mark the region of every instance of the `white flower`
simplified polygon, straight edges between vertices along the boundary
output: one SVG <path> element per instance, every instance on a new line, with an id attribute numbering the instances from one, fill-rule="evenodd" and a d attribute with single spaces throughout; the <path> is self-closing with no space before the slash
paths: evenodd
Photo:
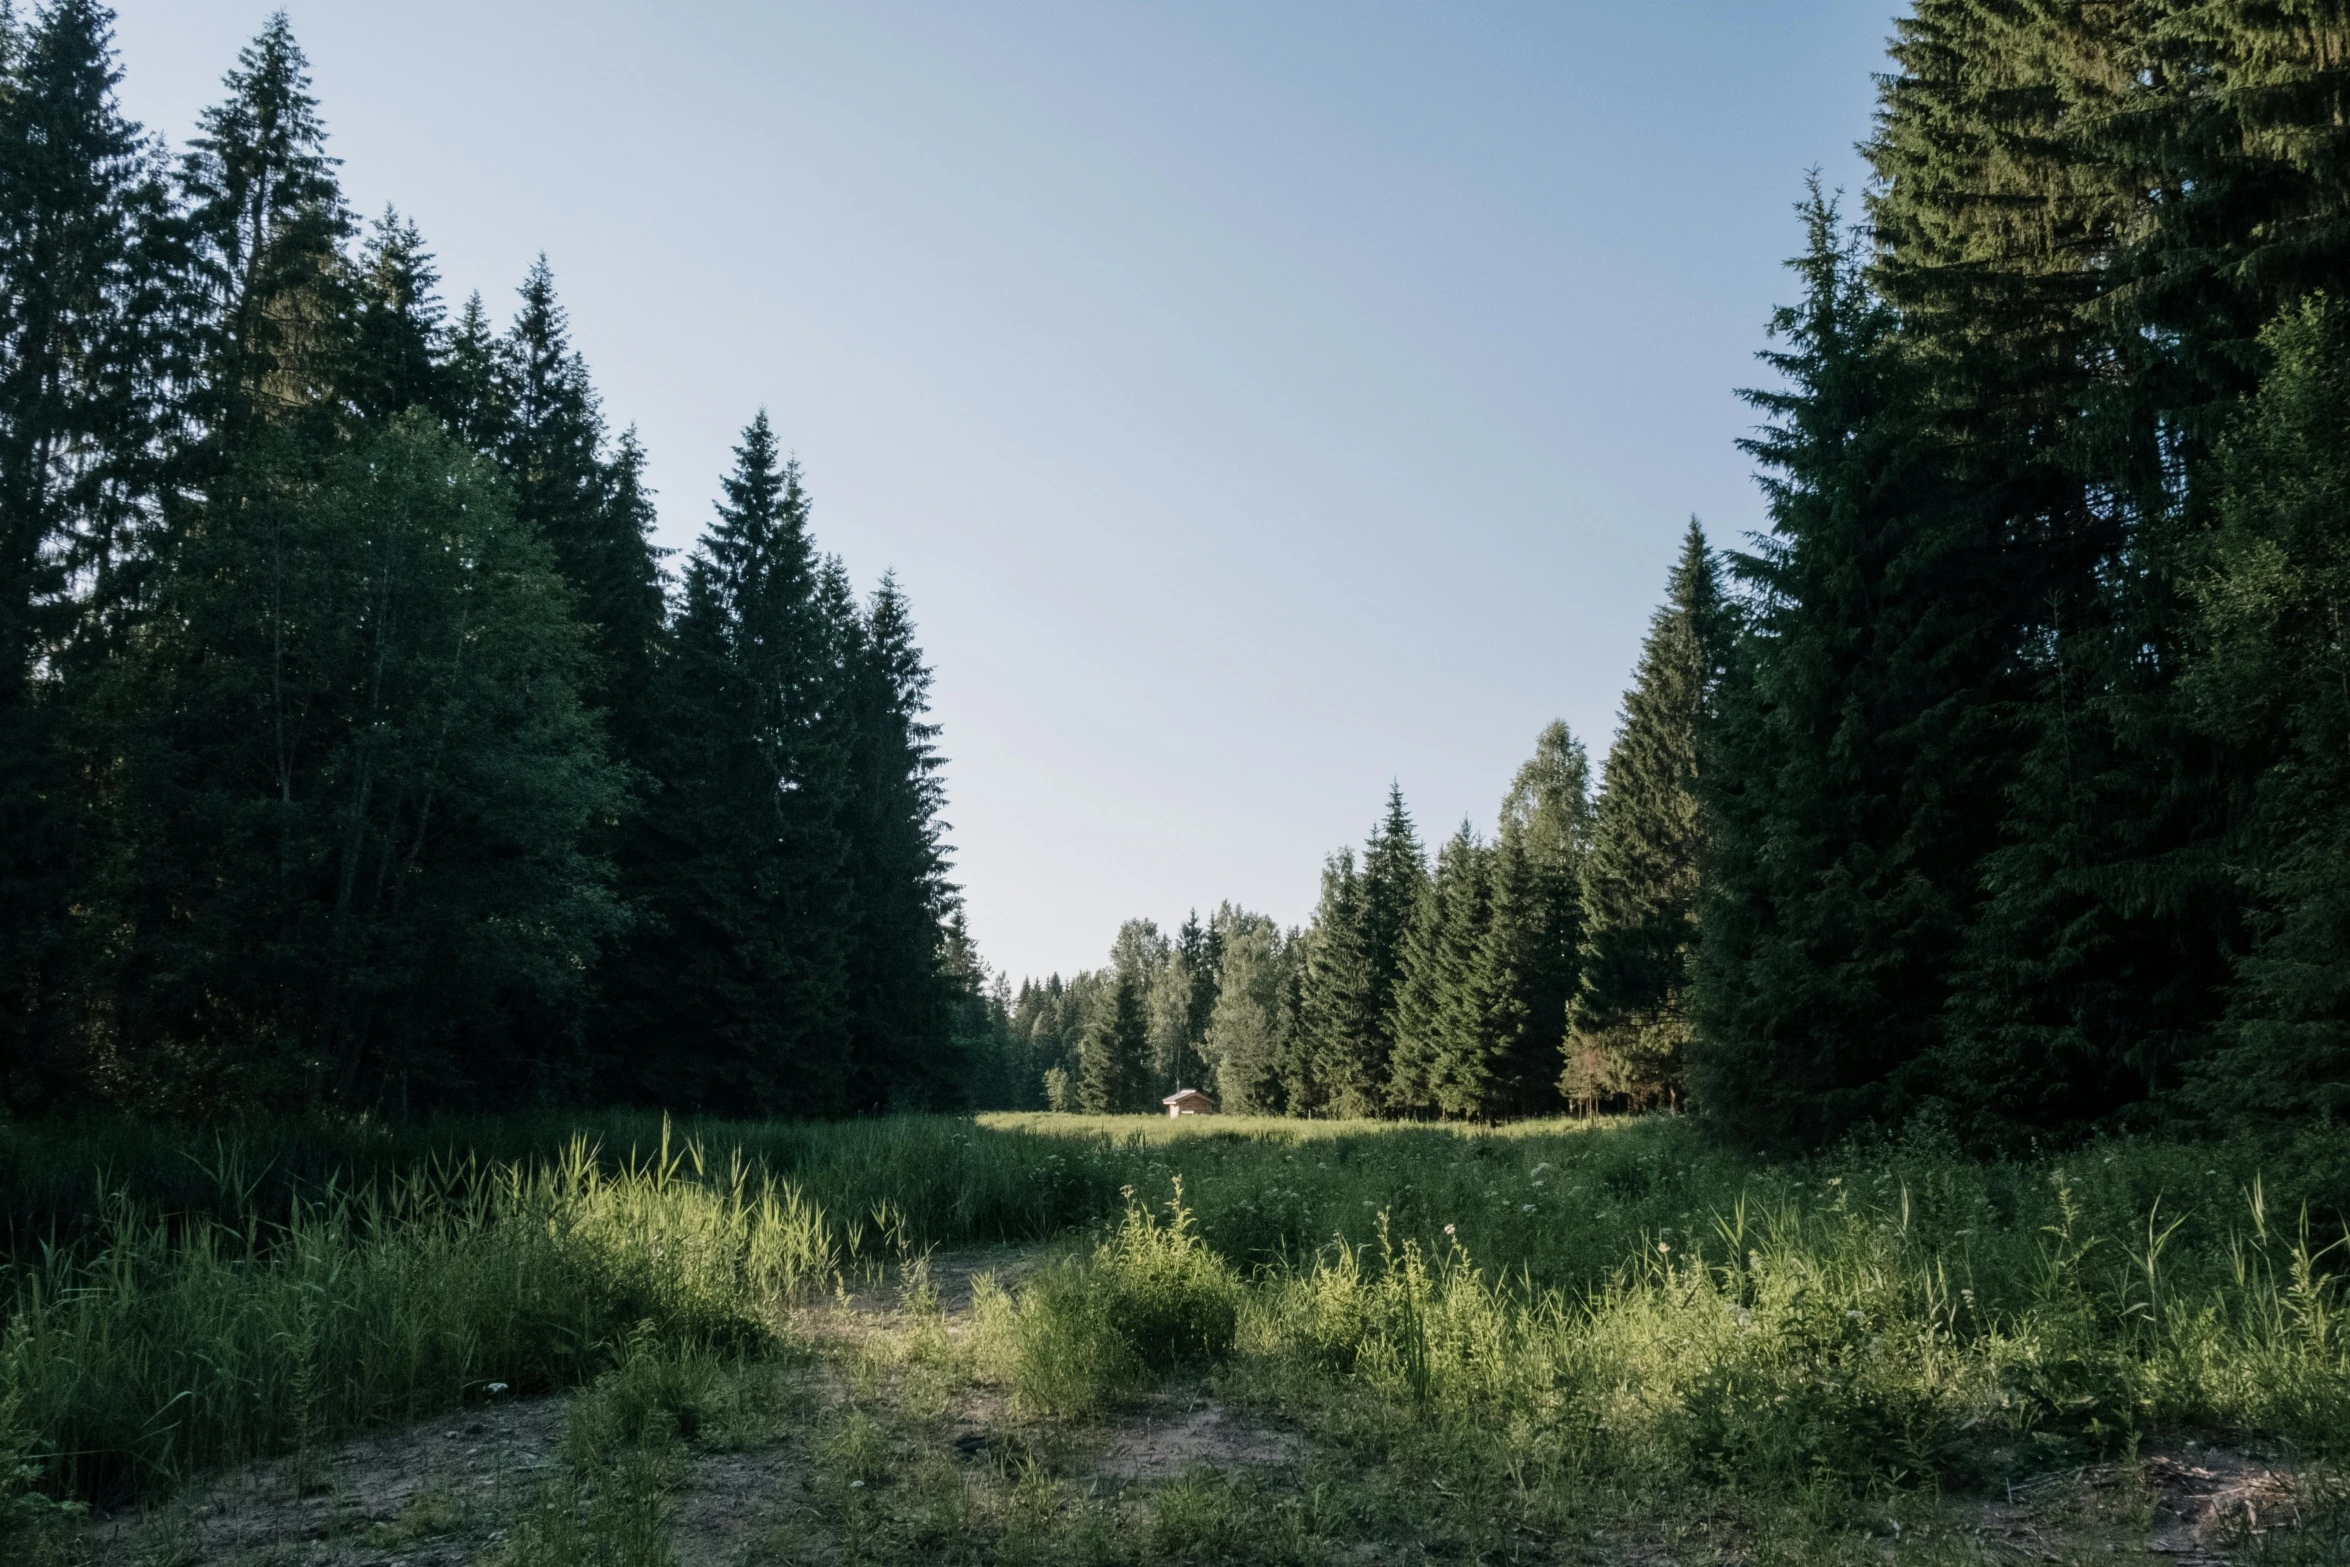
<path id="1" fill-rule="evenodd" d="M 1444 1233 L 1449 1237 L 1455 1236 L 1455 1226 L 1449 1222 L 1444 1228 Z"/>

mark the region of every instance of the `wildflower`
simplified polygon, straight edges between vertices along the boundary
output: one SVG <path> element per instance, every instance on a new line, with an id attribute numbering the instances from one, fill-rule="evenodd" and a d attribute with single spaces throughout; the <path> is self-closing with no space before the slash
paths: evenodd
<path id="1" fill-rule="evenodd" d="M 1659 1241 L 1657 1247 L 1660 1254 L 1669 1254 L 1671 1248 L 1668 1242 Z"/>
<path id="2" fill-rule="evenodd" d="M 1524 1203 L 1519 1210 L 1523 1213 L 1531 1213 L 1535 1211 L 1535 1205 L 1531 1203 Z"/>
<path id="3" fill-rule="evenodd" d="M 1444 1233 L 1449 1237 L 1455 1236 L 1455 1225 L 1449 1223 L 1444 1226 Z"/>

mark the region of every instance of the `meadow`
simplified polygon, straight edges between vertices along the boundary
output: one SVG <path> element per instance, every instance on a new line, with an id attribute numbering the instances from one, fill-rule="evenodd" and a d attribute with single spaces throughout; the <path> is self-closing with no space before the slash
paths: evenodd
<path id="1" fill-rule="evenodd" d="M 269 1460 L 296 1494 L 333 1488 L 336 1444 L 460 1412 L 562 1394 L 560 1459 L 488 1527 L 481 1560 L 678 1562 L 708 1454 L 776 1453 L 795 1478 L 789 1520 L 729 1545 L 733 1560 L 1327 1560 L 1996 1561 L 2025 1528 L 2059 1558 L 2142 1550 L 2166 1503 L 2148 1467 L 2206 1453 L 2287 1478 L 2211 1547 L 2248 1561 L 2350 1561 L 2350 1523 L 2332 1467 L 2350 1447 L 2350 1137 L 2265 1142 L 2110 1140 L 2007 1163 L 1976 1160 L 1922 1138 L 1767 1166 L 1721 1150 L 1680 1118 L 1472 1126 L 997 1115 L 789 1125 L 561 1117 L 415 1126 L 304 1122 L 207 1136 L 117 1125 L 0 1127 L 6 1330 L 0 1337 L 0 1543 L 11 1561 L 103 1557 L 92 1517 L 167 1508 L 210 1475 Z M 1143 1425 L 1213 1419 L 1225 1435 L 1171 1468 L 1105 1469 L 1103 1456 Z M 374 1559 L 434 1532 L 423 1515 L 365 1524 Z"/>

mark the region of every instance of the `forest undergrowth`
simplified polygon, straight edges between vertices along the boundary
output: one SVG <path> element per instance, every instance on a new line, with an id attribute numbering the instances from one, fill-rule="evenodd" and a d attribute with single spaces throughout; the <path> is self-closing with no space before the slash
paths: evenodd
<path id="1" fill-rule="evenodd" d="M 1766 1165 L 1718 1151 L 1674 1118 L 1481 1128 L 992 1116 L 785 1127 L 617 1121 L 395 1131 L 345 1126 L 178 1139 L 154 1130 L 0 1128 L 13 1230 L 0 1351 L 0 1521 L 22 1557 L 71 1559 L 80 1508 L 155 1503 L 207 1471 L 272 1457 L 301 1469 L 346 1437 L 502 1398 L 575 1387 L 558 1475 L 497 1548 L 517 1566 L 545 1560 L 659 1561 L 685 1457 L 717 1442 L 802 1441 L 813 1472 L 846 1476 L 783 1559 L 1323 1560 L 1363 1542 L 1412 1541 L 1441 1559 L 1560 1559 L 1596 1534 L 1646 1538 L 1667 1558 L 1989 1560 L 1949 1525 L 1952 1505 L 2191 1443 L 2254 1452 L 2303 1474 L 2303 1527 L 2246 1538 L 2243 1551 L 2283 1562 L 2345 1528 L 2330 1469 L 2350 1447 L 2350 1142 L 2095 1142 L 2036 1159 L 1983 1163 L 1923 1140 Z M 1298 1464 L 1188 1468 L 1107 1494 L 1081 1478 L 1086 1434 L 1186 1398 L 1298 1439 Z M 952 1335 L 922 1281 L 932 1250 L 1003 1244 L 1025 1265 L 975 1282 Z M 854 1342 L 810 1332 L 810 1310 L 884 1278 L 898 1280 L 900 1310 Z M 992 1407 L 986 1477 L 957 1480 L 937 1424 L 950 1403 Z M 780 1395 L 779 1368 L 831 1379 L 838 1396 Z M 895 1390 L 920 1366 L 933 1391 L 910 1403 Z M 73 1199 L 55 1172 L 77 1160 L 89 1193 Z"/>

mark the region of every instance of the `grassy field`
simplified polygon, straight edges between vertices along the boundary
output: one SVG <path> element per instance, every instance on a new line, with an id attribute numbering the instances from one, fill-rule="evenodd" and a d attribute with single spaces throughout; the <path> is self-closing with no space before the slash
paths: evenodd
<path id="1" fill-rule="evenodd" d="M 507 1501 L 480 1554 L 511 1564 L 676 1561 L 710 1454 L 777 1453 L 795 1477 L 790 1524 L 738 1543 L 733 1560 L 1342 1560 L 2003 1561 L 2014 1529 L 2090 1560 L 2143 1550 L 2166 1503 L 2150 1474 L 2199 1452 L 2289 1475 L 2223 1547 L 2245 1561 L 2350 1561 L 2350 1526 L 2330 1466 L 2350 1448 L 2349 1137 L 2271 1145 L 2110 1141 L 2023 1163 L 1981 1163 L 1921 1142 L 1762 1167 L 1708 1146 L 1685 1121 L 1554 1122 L 1485 1129 L 1214 1119 L 1179 1122 L 1036 1115 L 797 1126 L 559 1118 L 401 1128 L 323 1124 L 202 1138 L 124 1127 L 0 1128 L 7 1326 L 0 1338 L 0 1558 L 71 1560 L 100 1550 L 81 1509 L 164 1504 L 213 1472 L 276 1459 L 296 1493 L 334 1483 L 329 1455 L 353 1435 L 572 1388 L 557 1464 Z M 1102 1467 L 1134 1429 L 1177 1419 L 1220 1433 L 1174 1470 Z M 433 1531 L 424 1515 L 374 1526 L 374 1560 Z M 943 1304 L 934 1265 L 978 1275 Z"/>

